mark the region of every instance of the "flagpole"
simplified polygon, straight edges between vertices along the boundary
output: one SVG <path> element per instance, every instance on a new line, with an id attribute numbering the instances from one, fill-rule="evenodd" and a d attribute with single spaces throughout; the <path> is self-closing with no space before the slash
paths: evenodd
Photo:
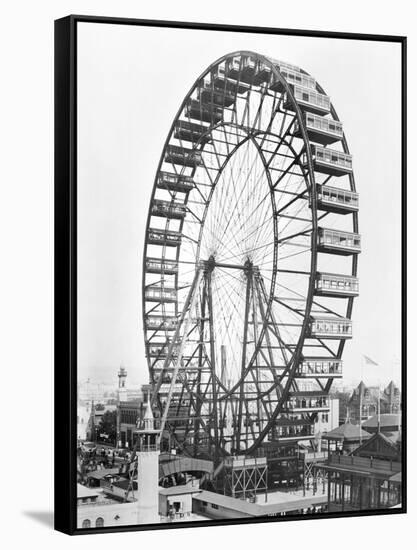
<path id="1" fill-rule="evenodd" d="M 398 407 L 398 428 L 399 436 L 401 436 L 402 422 L 402 388 L 401 386 L 400 391 Z"/>
<path id="2" fill-rule="evenodd" d="M 362 419 L 362 396 L 363 368 L 364 358 L 362 354 L 361 359 L 361 378 L 359 386 L 360 399 L 359 408 L 359 435 L 360 447 L 362 444 L 362 431 L 361 427 Z"/>
<path id="3" fill-rule="evenodd" d="M 377 411 L 378 419 L 378 424 L 377 428 L 378 434 L 380 431 L 380 426 L 381 414 L 380 409 L 381 411 L 380 394 L 380 379 L 378 376 L 378 407 Z"/>

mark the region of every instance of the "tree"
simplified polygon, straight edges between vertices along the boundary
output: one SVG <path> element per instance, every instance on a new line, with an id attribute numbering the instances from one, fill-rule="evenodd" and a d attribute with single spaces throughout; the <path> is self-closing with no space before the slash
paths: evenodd
<path id="1" fill-rule="evenodd" d="M 104 413 L 98 426 L 98 434 L 99 436 L 104 433 L 108 435 L 110 440 L 114 443 L 116 441 L 117 419 L 117 409 L 112 411 L 107 411 Z"/>

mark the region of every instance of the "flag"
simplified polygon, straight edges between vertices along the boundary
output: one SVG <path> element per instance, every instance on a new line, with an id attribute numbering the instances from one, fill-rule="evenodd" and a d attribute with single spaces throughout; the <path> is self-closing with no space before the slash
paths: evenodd
<path id="1" fill-rule="evenodd" d="M 368 356 L 364 355 L 363 356 L 365 361 L 365 365 L 376 366 L 380 366 L 375 361 Z"/>

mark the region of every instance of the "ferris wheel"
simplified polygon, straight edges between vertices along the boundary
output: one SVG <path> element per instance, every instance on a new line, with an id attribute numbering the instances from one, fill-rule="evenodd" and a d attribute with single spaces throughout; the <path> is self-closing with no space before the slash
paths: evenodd
<path id="1" fill-rule="evenodd" d="M 149 210 L 144 248 L 143 301 L 144 336 L 154 403 L 159 406 L 162 439 L 194 456 L 223 456 L 229 454 L 250 454 L 267 441 L 287 442 L 313 439 L 316 416 L 329 413 L 329 391 L 333 381 L 342 376 L 342 355 L 346 340 L 352 337 L 351 315 L 354 297 L 358 295 L 357 258 L 361 245 L 358 230 L 358 195 L 355 189 L 352 161 L 342 127 L 332 103 L 315 79 L 301 68 L 246 50 L 226 55 L 208 67 L 196 81 L 180 107 L 168 135 L 158 167 Z"/>

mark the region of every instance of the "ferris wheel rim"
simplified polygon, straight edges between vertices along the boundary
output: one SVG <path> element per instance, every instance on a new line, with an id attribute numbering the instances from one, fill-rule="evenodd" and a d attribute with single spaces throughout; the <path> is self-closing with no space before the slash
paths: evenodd
<path id="1" fill-rule="evenodd" d="M 288 393 L 291 381 L 291 373 L 295 369 L 300 358 L 309 320 L 313 299 L 313 291 L 314 277 L 317 271 L 317 232 L 318 228 L 316 198 L 316 187 L 309 140 L 306 136 L 306 132 L 301 111 L 286 80 L 280 74 L 271 60 L 265 56 L 249 51 L 243 50 L 224 55 L 209 66 L 195 82 L 185 97 L 175 117 L 163 148 L 156 175 L 152 192 L 151 203 L 154 199 L 158 175 L 160 174 L 165 153 L 172 138 L 174 128 L 193 92 L 200 81 L 206 75 L 215 67 L 229 58 L 239 55 L 251 55 L 269 65 L 277 78 L 283 83 L 285 90 L 292 99 L 296 112 L 295 118 L 301 125 L 308 162 L 308 176 L 304 176 L 305 182 L 310 184 L 309 192 L 311 203 L 312 220 L 313 228 L 311 237 L 311 256 L 310 279 L 306 299 L 305 316 L 296 349 L 293 353 L 291 371 L 288 375 L 288 381 L 284 390 L 283 397 Z M 216 184 L 212 187 L 209 201 L 205 209 L 206 216 L 211 199 L 224 168 L 237 149 L 246 142 L 251 140 L 256 144 L 254 137 L 248 134 L 235 148 L 216 175 Z M 217 373 L 214 373 L 218 383 L 224 392 L 219 401 L 226 400 L 238 389 L 242 387 L 250 367 L 248 366 L 241 378 L 229 392 L 222 384 Z M 350 317 L 354 298 L 348 298 L 347 317 Z M 271 392 L 279 383 L 275 383 L 274 387 L 259 395 L 254 400 L 261 398 Z M 198 254 L 200 251 L 202 230 L 204 226 L 204 220 L 200 226 Z M 352 271 L 356 275 L 357 258 L 354 257 Z M 149 231 L 151 214 L 149 210 L 146 227 Z M 205 134 L 211 134 L 215 127 L 208 126 Z M 332 104 L 332 115 L 335 120 L 339 120 L 335 111 Z M 264 431 L 266 432 L 275 419 L 272 417 Z M 339 355 L 343 350 L 345 342 L 341 339 Z M 348 150 L 346 140 L 344 136 L 343 141 L 343 148 Z M 161 258 L 165 258 L 166 247 L 164 246 L 162 251 Z M 204 150 L 204 142 L 200 142 L 195 149 L 200 145 L 200 150 Z M 179 261 L 180 247 L 177 249 L 177 261 Z M 357 214 L 354 214 L 355 225 L 357 229 Z M 145 261 L 147 246 L 145 241 L 144 256 Z M 268 303 L 270 308 L 273 300 L 272 295 Z M 258 436 L 259 444 L 265 437 Z M 354 177 L 352 173 L 351 180 L 354 189 Z M 181 222 L 180 231 L 182 232 L 183 222 Z M 195 265 L 201 260 L 198 256 Z M 225 122 L 220 122 L 217 126 L 221 126 Z M 253 444 L 249 450 L 256 448 Z M 274 264 L 276 273 L 276 260 Z M 260 152 L 261 159 L 264 156 Z M 191 174 L 195 174 L 195 168 Z M 143 286 L 143 298 L 145 289 Z M 263 130 L 258 133 L 263 134 Z M 198 139 L 201 141 L 203 136 Z"/>

